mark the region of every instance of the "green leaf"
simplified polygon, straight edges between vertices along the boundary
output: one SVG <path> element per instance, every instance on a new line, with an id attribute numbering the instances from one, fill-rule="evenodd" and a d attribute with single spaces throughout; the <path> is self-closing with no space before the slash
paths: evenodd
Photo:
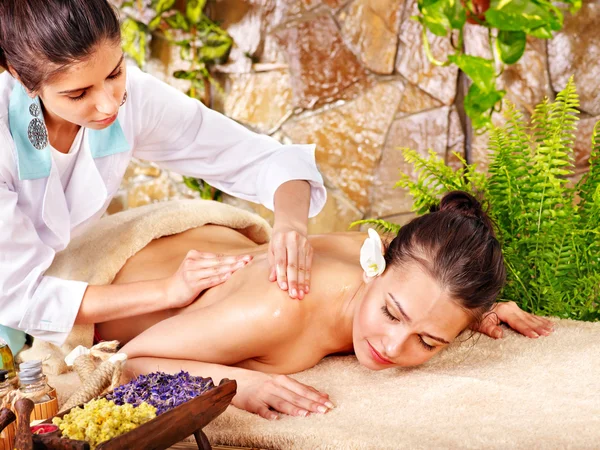
<path id="1" fill-rule="evenodd" d="M 508 31 L 516 31 L 534 29 L 545 25 L 549 25 L 556 30 L 560 29 L 562 18 L 557 17 L 553 6 L 546 3 L 539 3 L 533 0 L 491 0 L 490 7 L 485 14 L 486 22 L 490 27 Z"/>
<path id="2" fill-rule="evenodd" d="M 186 32 L 190 30 L 189 24 L 184 15 L 181 12 L 177 11 L 175 13 L 164 17 L 165 22 L 169 25 L 170 28 L 174 29 L 178 29 L 186 31 Z"/>
<path id="3" fill-rule="evenodd" d="M 526 47 L 526 33 L 521 31 L 508 31 L 500 30 L 496 40 L 496 48 L 500 58 L 505 64 L 515 64 L 522 56 Z"/>
<path id="4" fill-rule="evenodd" d="M 190 23 L 194 24 L 198 24 L 202 17 L 202 13 L 206 3 L 206 0 L 188 0 L 186 7 L 186 16 Z"/>
<path id="5" fill-rule="evenodd" d="M 571 5 L 570 6 L 569 10 L 571 14 L 577 13 L 576 12 L 581 8 L 582 4 L 582 0 L 563 0 L 563 3 Z"/>
<path id="6" fill-rule="evenodd" d="M 130 18 L 126 18 L 121 27 L 122 37 L 122 45 L 123 51 L 135 60 L 139 67 L 143 67 L 145 63 L 147 40 L 147 34 L 144 25 Z"/>
<path id="7" fill-rule="evenodd" d="M 465 25 L 466 21 L 466 10 L 463 4 L 460 0 L 446 0 L 446 5 L 444 9 L 444 12 L 448 19 L 453 29 L 461 29 Z"/>
<path id="8" fill-rule="evenodd" d="M 149 22 L 148 27 L 150 30 L 154 30 L 160 25 L 162 18 L 162 17 L 163 16 L 157 15 Z"/>
<path id="9" fill-rule="evenodd" d="M 459 67 L 473 82 L 481 92 L 494 91 L 495 89 L 495 71 L 493 65 L 493 61 L 483 58 L 460 53 L 451 55 L 447 58 Z"/>
<path id="10" fill-rule="evenodd" d="M 388 233 L 395 235 L 397 235 L 401 227 L 401 225 L 390 222 L 380 219 L 367 219 L 355 221 L 350 224 L 349 229 L 358 226 L 365 225 L 369 225 L 377 231 L 379 232 Z"/>
<path id="11" fill-rule="evenodd" d="M 532 36 L 541 39 L 550 39 L 553 37 L 552 30 L 548 25 L 544 25 L 536 28 L 527 30 L 527 33 Z"/>
<path id="12" fill-rule="evenodd" d="M 448 0 L 419 0 L 418 5 L 422 16 L 417 17 L 421 24 L 434 34 L 440 36 L 447 36 L 448 31 L 451 27 L 450 22 L 444 11 L 447 1 Z"/>
<path id="13" fill-rule="evenodd" d="M 231 38 L 227 35 L 218 35 L 210 38 L 203 46 L 199 48 L 200 59 L 206 63 L 213 62 L 219 64 L 226 62 L 233 42 Z"/>
<path id="14" fill-rule="evenodd" d="M 160 15 L 165 12 L 169 10 L 174 6 L 175 2 L 175 0 L 156 0 L 154 7 L 155 10 L 157 15 Z"/>
<path id="15" fill-rule="evenodd" d="M 196 70 L 188 71 L 182 70 L 178 70 L 174 72 L 173 71 L 173 76 L 178 79 L 191 80 L 196 80 L 198 77 L 199 72 Z"/>
<path id="16" fill-rule="evenodd" d="M 473 122 L 473 127 L 476 129 L 480 129 L 491 125 L 491 118 L 490 120 L 491 109 L 505 96 L 505 91 L 496 91 L 498 90 L 484 91 L 480 90 L 476 84 L 472 84 L 464 100 L 464 107 L 467 114 Z"/>

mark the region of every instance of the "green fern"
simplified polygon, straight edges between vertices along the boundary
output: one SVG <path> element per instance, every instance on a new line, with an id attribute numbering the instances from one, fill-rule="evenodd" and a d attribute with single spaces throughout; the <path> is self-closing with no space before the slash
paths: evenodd
<path id="1" fill-rule="evenodd" d="M 512 104 L 505 109 L 506 123 L 503 127 L 491 129 L 489 148 L 491 161 L 487 175 L 476 170 L 473 164 L 458 170 L 451 169 L 432 151 L 426 158 L 412 150 L 404 150 L 405 159 L 413 166 L 415 178 L 402 173 L 396 186 L 406 188 L 414 199 L 413 210 L 420 214 L 427 212 L 447 192 L 458 189 L 484 196 L 489 203 L 490 214 L 497 226 L 507 268 L 507 283 L 501 295 L 501 300 L 514 300 L 525 310 L 533 313 L 582 320 L 600 320 L 600 121 L 594 129 L 589 171 L 574 188 L 569 186 L 569 178 L 574 175 L 573 148 L 577 126 L 579 101 L 572 78 L 563 91 L 558 94 L 554 103 L 546 100 L 536 107 L 529 127 L 520 113 Z M 392 232 L 400 227 L 381 220 L 367 220 L 358 222 L 372 224 L 381 229 Z"/>
<path id="2" fill-rule="evenodd" d="M 370 225 L 379 232 L 392 234 L 394 235 L 398 233 L 401 227 L 400 225 L 389 222 L 384 220 L 378 219 L 367 219 L 363 220 L 359 220 L 351 223 L 350 227 L 353 227 L 363 225 Z"/>

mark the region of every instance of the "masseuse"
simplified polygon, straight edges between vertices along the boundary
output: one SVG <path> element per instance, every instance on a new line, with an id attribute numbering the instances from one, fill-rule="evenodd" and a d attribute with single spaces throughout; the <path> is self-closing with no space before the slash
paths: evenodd
<path id="1" fill-rule="evenodd" d="M 269 272 L 264 274 L 295 298 L 301 298 L 309 291 L 312 250 L 307 240 L 307 219 L 321 210 L 327 197 L 322 179 L 315 165 L 313 145 L 282 145 L 269 137 L 255 134 L 134 67 L 126 67 L 121 48 L 118 16 L 106 0 L 1 0 L 0 5 L 0 64 L 7 71 L 0 76 L 0 322 L 6 335 L 14 328 L 59 345 L 65 340 L 74 324 L 103 322 L 190 304 L 203 290 L 220 283 L 247 262 L 250 257 L 228 257 L 190 252 L 176 273 L 165 279 L 122 285 L 94 286 L 44 275 L 58 251 L 103 215 L 120 184 L 132 156 L 153 162 L 181 174 L 204 179 L 213 186 L 239 198 L 260 203 L 275 212 Z"/>

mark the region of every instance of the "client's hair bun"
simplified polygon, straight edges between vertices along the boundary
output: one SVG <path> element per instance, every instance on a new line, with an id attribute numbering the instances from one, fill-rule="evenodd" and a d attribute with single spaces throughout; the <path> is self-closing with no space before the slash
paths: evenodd
<path id="1" fill-rule="evenodd" d="M 459 213 L 464 216 L 479 220 L 487 227 L 492 234 L 494 234 L 494 228 L 491 220 L 483 209 L 482 204 L 472 195 L 463 191 L 453 191 L 444 195 L 440 203 L 438 210 L 441 212 L 446 211 Z"/>

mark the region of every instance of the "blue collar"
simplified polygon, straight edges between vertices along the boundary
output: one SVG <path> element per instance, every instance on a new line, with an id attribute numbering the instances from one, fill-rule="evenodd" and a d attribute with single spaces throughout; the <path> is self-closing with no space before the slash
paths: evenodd
<path id="1" fill-rule="evenodd" d="M 37 117 L 45 129 L 39 98 L 31 99 L 27 94 L 24 88 L 20 83 L 16 83 L 10 96 L 9 115 L 9 127 L 16 147 L 18 166 L 19 180 L 27 180 L 45 178 L 49 176 L 52 164 L 49 144 L 39 150 L 33 145 L 29 138 L 29 129 L 35 116 L 30 111 L 39 112 Z M 118 120 L 110 126 L 102 130 L 86 129 L 87 137 L 93 159 L 129 151 L 130 147 Z"/>

